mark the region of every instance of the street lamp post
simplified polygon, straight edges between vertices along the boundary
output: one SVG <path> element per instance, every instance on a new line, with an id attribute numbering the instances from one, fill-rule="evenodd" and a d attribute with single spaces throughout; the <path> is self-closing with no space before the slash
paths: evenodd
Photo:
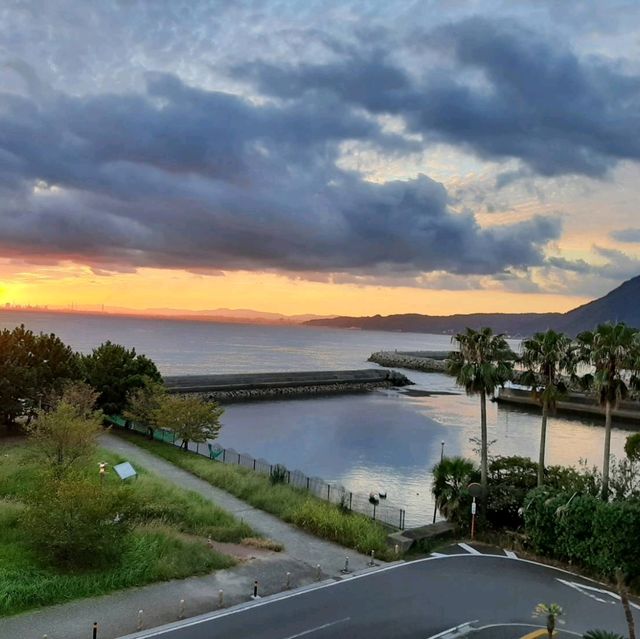
<path id="1" fill-rule="evenodd" d="M 443 439 L 441 442 L 441 449 L 440 462 L 441 464 L 444 458 L 444 450 L 445 442 Z M 433 522 L 434 524 L 436 520 L 437 510 L 437 501 L 435 501 L 434 504 Z"/>

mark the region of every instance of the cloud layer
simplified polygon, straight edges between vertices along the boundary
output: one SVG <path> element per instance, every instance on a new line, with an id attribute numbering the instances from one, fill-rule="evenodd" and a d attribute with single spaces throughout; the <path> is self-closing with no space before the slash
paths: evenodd
<path id="1" fill-rule="evenodd" d="M 444 187 L 425 176 L 407 181 L 376 184 L 338 168 L 339 144 L 346 140 L 362 140 L 394 153 L 411 151 L 416 143 L 385 131 L 374 121 L 326 97 L 288 104 L 254 103 L 235 95 L 190 87 L 171 74 L 149 74 L 143 92 L 77 97 L 43 89 L 30 96 L 2 95 L 0 172 L 5 197 L 1 217 L 3 253 L 67 256 L 124 264 L 189 268 L 240 269 L 271 269 L 295 272 L 317 271 L 362 272 L 383 266 L 390 272 L 445 270 L 454 273 L 494 273 L 513 267 L 524 268 L 542 263 L 544 244 L 560 235 L 559 222 L 542 216 L 514 224 L 483 230 L 471 214 L 452 213 Z"/>
<path id="2" fill-rule="evenodd" d="M 619 60 L 575 50 L 546 30 L 524 25 L 521 17 L 459 15 L 427 26 L 405 14 L 397 31 L 385 27 L 381 19 L 360 22 L 347 9 L 325 30 L 293 26 L 291 6 L 278 17 L 268 3 L 237 16 L 232 9 L 206 11 L 195 2 L 171 11 L 150 3 L 136 21 L 116 2 L 106 14 L 78 4 L 79 26 L 95 32 L 95 49 L 87 39 L 73 40 L 74 27 L 63 11 L 45 16 L 61 36 L 58 54 L 39 67 L 29 56 L 30 43 L 40 56 L 39 40 L 48 37 L 39 25 L 37 9 L 5 16 L 0 32 L 4 92 L 0 93 L 0 255 L 46 261 L 70 259 L 91 265 L 99 272 L 149 266 L 208 272 L 239 269 L 276 271 L 317 279 L 335 273 L 335 281 L 421 282 L 446 281 L 449 276 L 495 276 L 496 280 L 536 287 L 524 274 L 533 267 L 595 273 L 589 263 L 546 257 L 549 244 L 562 237 L 559 215 L 529 215 L 488 227 L 450 195 L 444 185 L 424 174 L 405 180 L 369 181 L 342 161 L 353 143 L 393 160 L 420 157 L 443 143 L 473 158 L 506 166 L 497 186 L 506 188 L 524 176 L 606 178 L 620 162 L 640 160 L 640 112 L 640 74 Z M 126 35 L 128 67 L 115 62 L 118 36 Z M 236 21 L 246 40 L 233 40 L 221 26 Z M 216 58 L 206 43 L 217 36 L 228 49 Z M 559 20 L 586 22 L 589 15 L 559 16 Z M 114 38 L 101 36 L 96 24 L 113 31 Z M 77 84 L 73 84 L 75 54 L 78 62 Z M 255 46 L 263 31 L 266 47 Z"/>

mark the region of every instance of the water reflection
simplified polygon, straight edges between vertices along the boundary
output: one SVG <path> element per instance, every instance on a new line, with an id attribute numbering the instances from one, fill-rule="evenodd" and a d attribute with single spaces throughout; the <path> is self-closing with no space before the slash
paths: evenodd
<path id="1" fill-rule="evenodd" d="M 350 489 L 367 493 L 378 489 L 387 490 L 389 501 L 407 509 L 407 525 L 423 523 L 432 517 L 431 480 L 430 470 L 440 457 L 440 442 L 445 440 L 445 454 L 477 458 L 471 438 L 479 436 L 479 399 L 461 394 L 450 377 L 438 374 L 411 373 L 417 390 L 454 393 L 445 395 L 410 396 L 394 390 L 362 395 L 235 405 L 227 407 L 220 443 L 318 476 L 342 483 Z M 590 464 L 601 466 L 604 430 L 598 418 L 571 418 L 555 416 L 549 419 L 547 457 L 548 464 L 577 465 L 582 458 Z M 488 403 L 488 440 L 496 440 L 489 450 L 492 455 L 523 455 L 536 458 L 538 453 L 540 416 L 538 412 Z M 628 431 L 615 427 L 612 432 L 612 454 L 621 456 Z"/>

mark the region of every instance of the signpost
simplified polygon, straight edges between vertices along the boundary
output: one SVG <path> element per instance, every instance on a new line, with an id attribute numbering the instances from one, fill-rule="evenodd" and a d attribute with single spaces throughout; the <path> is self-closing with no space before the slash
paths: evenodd
<path id="1" fill-rule="evenodd" d="M 123 481 L 132 477 L 137 477 L 137 473 L 129 462 L 124 462 L 114 466 L 114 470 Z"/>
<path id="2" fill-rule="evenodd" d="M 475 538 L 475 534 L 476 512 L 477 508 L 476 499 L 482 495 L 482 486 L 477 483 L 470 483 L 468 486 L 468 491 L 472 497 L 471 512 L 472 517 L 471 522 L 471 540 L 473 541 Z"/>

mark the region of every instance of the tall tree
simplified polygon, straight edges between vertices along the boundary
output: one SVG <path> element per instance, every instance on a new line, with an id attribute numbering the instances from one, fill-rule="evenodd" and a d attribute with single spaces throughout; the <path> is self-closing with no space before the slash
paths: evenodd
<path id="1" fill-rule="evenodd" d="M 580 334 L 577 339 L 580 346 L 580 354 L 582 361 L 593 367 L 593 372 L 582 376 L 585 387 L 593 387 L 605 412 L 605 428 L 602 495 L 606 500 L 609 494 L 610 450 L 612 411 L 617 405 L 619 401 L 628 395 L 628 387 L 624 377 L 625 372 L 632 371 L 636 366 L 638 358 L 638 332 L 622 323 L 612 324 L 600 324 L 595 331 L 587 331 Z"/>
<path id="2" fill-rule="evenodd" d="M 568 389 L 562 375 L 574 376 L 577 362 L 576 351 L 576 345 L 567 335 L 550 330 L 535 333 L 532 337 L 523 341 L 521 362 L 527 369 L 520 379 L 523 383 L 530 386 L 535 397 L 542 404 L 542 420 L 541 424 L 538 469 L 538 486 L 542 486 L 544 482 L 546 440 L 547 422 L 549 414 L 554 412 L 557 400 L 567 393 Z"/>
<path id="3" fill-rule="evenodd" d="M 83 358 L 83 366 L 85 381 L 100 393 L 97 404 L 107 415 L 120 414 L 126 407 L 128 394 L 138 388 L 143 388 L 151 382 L 162 382 L 161 376 L 152 360 L 143 355 L 138 355 L 134 349 L 128 349 L 122 346 L 107 341 L 97 348 L 89 355 Z"/>
<path id="4" fill-rule="evenodd" d="M 18 417 L 25 415 L 31 417 L 42 407 L 45 397 L 54 394 L 59 394 L 70 379 L 77 379 L 79 375 L 78 356 L 54 334 L 35 334 L 22 325 L 10 330 L 6 329 L 0 332 L 0 421 L 12 425 Z"/>
<path id="5" fill-rule="evenodd" d="M 464 332 L 454 336 L 451 341 L 458 345 L 458 350 L 450 354 L 447 365 L 448 372 L 456 377 L 456 383 L 464 388 L 467 395 L 480 395 L 481 419 L 481 484 L 486 495 L 488 476 L 488 451 L 486 401 L 487 395 L 493 395 L 497 386 L 501 386 L 511 378 L 515 356 L 502 334 L 494 334 L 490 328 L 483 328 L 478 331 L 468 328 Z"/>

